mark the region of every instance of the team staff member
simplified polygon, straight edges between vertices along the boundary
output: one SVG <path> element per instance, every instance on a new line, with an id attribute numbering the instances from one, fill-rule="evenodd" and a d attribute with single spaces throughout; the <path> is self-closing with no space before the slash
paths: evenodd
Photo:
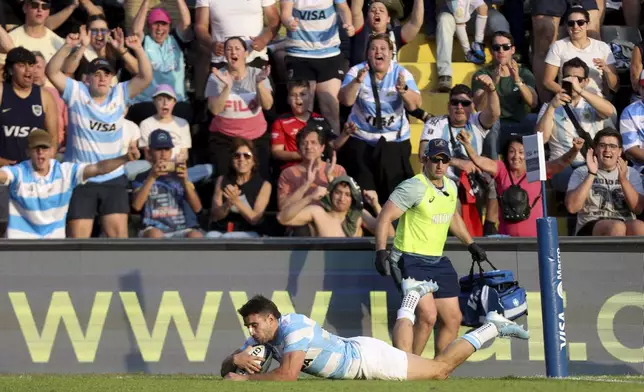
<path id="1" fill-rule="evenodd" d="M 450 260 L 442 254 L 449 230 L 467 246 L 474 260 L 486 260 L 485 251 L 472 240 L 462 218 L 456 209 L 458 195 L 455 183 L 445 176 L 452 156 L 447 141 L 442 138 L 429 141 L 422 157 L 423 172 L 401 183 L 390 196 L 378 217 L 376 229 L 376 268 L 383 277 L 391 272 L 404 295 L 403 305 L 399 311 L 393 333 L 393 343 L 396 348 L 421 356 L 437 317 L 440 321 L 435 352 L 438 357 L 456 337 L 462 318 L 458 301 L 459 287 L 458 276 Z M 391 255 L 385 250 L 389 225 L 400 217 Z M 414 311 L 404 305 L 409 301 L 417 304 L 415 313 L 419 319 L 415 325 Z M 438 291 L 430 295 L 435 290 L 431 289 L 434 281 L 438 286 Z"/>

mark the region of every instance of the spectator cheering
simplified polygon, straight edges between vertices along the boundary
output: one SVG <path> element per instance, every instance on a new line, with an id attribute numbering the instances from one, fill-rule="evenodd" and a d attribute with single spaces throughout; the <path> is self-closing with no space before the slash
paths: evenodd
<path id="1" fill-rule="evenodd" d="M 527 183 L 526 174 L 526 166 L 523 142 L 523 136 L 517 135 L 510 135 L 502 151 L 503 160 L 494 160 L 478 155 L 471 144 L 472 134 L 461 130 L 456 139 L 464 146 L 471 161 L 480 169 L 494 178 L 497 194 L 501 205 L 499 211 L 499 223 L 498 234 L 516 237 L 537 237 L 536 225 L 537 219 L 543 217 L 541 186 L 540 182 Z M 570 165 L 583 146 L 584 140 L 576 137 L 573 141 L 573 147 L 564 155 L 558 159 L 547 162 L 546 167 L 547 177 L 560 172 Z"/>
<path id="2" fill-rule="evenodd" d="M 317 187 L 327 188 L 330 182 L 335 178 L 342 175 L 346 175 L 345 169 L 341 166 L 336 164 L 336 157 L 334 153 L 330 161 L 326 162 L 321 159 L 326 143 L 326 138 L 324 133 L 316 127 L 306 127 L 297 134 L 296 139 L 299 150 L 299 153 L 302 158 L 300 162 L 282 171 L 278 181 L 278 206 L 281 211 L 288 205 L 314 193 Z"/>
<path id="3" fill-rule="evenodd" d="M 480 111 L 487 107 L 487 94 L 482 83 L 477 80 L 479 75 L 485 74 L 491 77 L 496 87 L 501 109 L 500 124 L 492 128 L 490 136 L 485 141 L 483 150 L 485 155 L 496 160 L 499 146 L 505 145 L 506 139 L 510 134 L 532 134 L 537 117 L 529 111 L 537 107 L 538 99 L 535 87 L 535 77 L 528 68 L 520 65 L 513 59 L 516 49 L 513 38 L 509 33 L 501 31 L 492 34 L 492 62 L 479 70 L 472 76 L 472 88 L 475 106 Z"/>
<path id="4" fill-rule="evenodd" d="M 387 34 L 378 34 L 370 38 L 368 49 L 368 60 L 351 68 L 344 80 L 340 94 L 341 103 L 352 108 L 349 121 L 355 123 L 358 128 L 341 151 L 341 161 L 347 166 L 349 175 L 354 178 L 363 189 L 376 191 L 382 202 L 398 184 L 414 175 L 408 159 L 411 153 L 410 128 L 405 111 L 413 111 L 421 106 L 421 97 L 420 92 L 411 74 L 399 64 L 392 61 L 394 47 Z"/>
<path id="5" fill-rule="evenodd" d="M 104 59 L 98 58 L 89 63 L 87 84 L 78 82 L 66 76 L 62 71 L 63 62 L 80 43 L 80 34 L 69 34 L 64 45 L 47 65 L 47 76 L 62 95 L 69 108 L 69 125 L 65 155 L 66 162 L 93 163 L 118 156 L 123 148 L 123 132 L 126 109 L 133 97 L 141 93 L 149 84 L 152 78 L 152 68 L 138 37 L 126 37 L 126 46 L 135 53 L 139 66 L 139 72 L 132 80 L 113 87 L 110 84 L 115 71 L 110 63 Z M 122 238 L 127 237 L 127 217 L 130 210 L 127 189 L 127 179 L 124 175 L 124 169 L 121 167 L 111 172 L 93 179 L 90 184 L 86 184 L 76 189 L 70 205 L 69 218 L 69 232 L 73 238 L 87 238 L 91 235 L 94 219 L 97 214 L 102 217 L 102 229 L 107 236 Z"/>
<path id="6" fill-rule="evenodd" d="M 353 179 L 347 176 L 339 176 L 332 181 L 327 188 L 318 186 L 313 193 L 290 204 L 281 211 L 277 217 L 279 222 L 286 226 L 294 226 L 313 225 L 313 237 L 363 237 L 363 227 L 371 232 L 375 233 L 376 218 L 363 208 L 363 200 L 360 189 Z M 368 201 L 378 213 L 381 209 L 377 196 L 374 191 L 369 191 Z M 389 237 L 393 237 L 394 231 L 392 225 L 389 229 Z"/>
<path id="7" fill-rule="evenodd" d="M 36 129 L 46 129 L 57 142 L 58 138 L 58 109 L 54 98 L 49 91 L 34 84 L 34 67 L 36 63 L 36 56 L 28 50 L 22 47 L 16 47 L 9 52 L 6 59 L 5 79 L 0 88 L 0 105 L 2 109 L 0 116 L 0 123 L 2 130 L 0 137 L 0 166 L 12 164 L 28 159 L 27 150 L 27 138 L 30 132 Z"/>
<path id="8" fill-rule="evenodd" d="M 76 48 L 72 54 L 66 61 L 63 67 L 63 72 L 69 76 L 79 81 L 84 80 L 90 63 L 97 58 L 102 58 L 111 62 L 116 72 L 112 80 L 112 87 L 118 83 L 118 73 L 124 68 L 130 73 L 135 76 L 138 71 L 138 63 L 136 59 L 128 50 L 125 46 L 125 37 L 121 28 L 116 28 L 110 33 L 105 16 L 101 15 L 90 16 L 88 24 L 79 28 L 80 40 L 80 46 Z"/>
<path id="9" fill-rule="evenodd" d="M 149 171 L 139 174 L 133 182 L 135 191 L 132 200 L 132 208 L 136 211 L 141 211 L 143 228 L 139 233 L 139 237 L 154 238 L 203 238 L 196 216 L 202 209 L 201 202 L 192 184 L 188 178 L 187 169 L 185 161 L 174 162 L 170 160 L 174 146 L 171 135 L 163 130 L 156 130 L 150 134 L 148 145 L 152 167 Z"/>
<path id="10" fill-rule="evenodd" d="M 207 235 L 208 238 L 254 238 L 259 236 L 257 227 L 261 223 L 271 195 L 271 184 L 263 179 L 258 172 L 256 156 L 252 142 L 239 138 L 233 140 L 231 159 L 232 161 L 227 174 L 218 178 L 212 203 L 213 207 L 211 218 L 210 230 Z"/>
<path id="11" fill-rule="evenodd" d="M 394 45 L 393 56 L 392 60 L 397 62 L 397 53 L 400 48 L 407 43 L 412 41 L 420 31 L 423 24 L 424 4 L 425 0 L 414 0 L 413 6 L 409 20 L 402 25 L 393 23 L 391 19 L 390 11 L 383 0 L 374 0 L 369 3 L 366 18 L 363 12 L 364 0 L 352 0 L 351 5 L 352 17 L 355 33 L 351 40 L 351 52 L 350 65 L 353 66 L 366 61 L 367 47 L 370 35 L 383 34 L 387 34 Z M 426 18 L 428 24 L 435 23 L 433 20 Z"/>
<path id="12" fill-rule="evenodd" d="M 282 24 L 286 27 L 288 39 L 286 65 L 290 80 L 307 80 L 316 94 L 322 115 L 327 119 L 335 132 L 339 132 L 340 128 L 338 97 L 344 71 L 344 65 L 340 47 L 339 27 L 341 26 L 349 37 L 353 36 L 355 32 L 352 20 L 351 11 L 345 0 L 320 0 L 313 2 L 302 0 L 285 0 L 280 3 Z"/>
<path id="13" fill-rule="evenodd" d="M 175 92 L 177 101 L 173 113 L 177 116 L 191 122 L 193 117 L 193 110 L 187 99 L 185 84 L 185 64 L 182 43 L 189 41 L 192 35 L 190 12 L 184 0 L 175 0 L 181 17 L 174 29 L 174 34 L 171 34 L 172 21 L 168 12 L 162 8 L 153 8 L 148 15 L 149 0 L 143 0 L 141 7 L 133 23 L 133 32 L 139 38 L 152 65 L 153 73 L 153 80 L 143 93 L 133 98 L 133 104 L 128 117 L 137 124 L 155 114 L 155 107 L 153 103 L 153 95 L 159 85 L 166 84 L 172 86 Z M 144 31 L 146 15 L 149 35 L 145 35 Z"/>
<path id="14" fill-rule="evenodd" d="M 126 155 L 92 164 L 61 162 L 54 159 L 56 152 L 56 142 L 50 133 L 38 129 L 31 132 L 28 137 L 29 159 L 14 166 L 0 168 L 0 183 L 8 186 L 10 197 L 10 214 L 7 234 L 9 239 L 26 239 L 65 238 L 66 217 L 73 189 L 91 178 L 111 172 L 126 163 L 139 158 L 139 152 L 135 142 L 131 144 Z"/>
<path id="15" fill-rule="evenodd" d="M 609 45 L 599 40 L 588 37 L 588 29 L 590 18 L 589 12 L 580 7 L 573 7 L 567 17 L 567 29 L 570 36 L 555 42 L 551 47 L 546 57 L 543 83 L 545 88 L 555 95 L 563 90 L 561 85 L 557 84 L 556 80 L 560 72 L 560 67 L 568 61 L 574 58 L 578 58 L 584 61 L 589 69 L 589 83 L 587 89 L 596 94 L 602 96 L 618 90 L 619 84 L 614 57 Z"/>
<path id="16" fill-rule="evenodd" d="M 558 159 L 572 147 L 574 138 L 581 137 L 587 140 L 592 139 L 600 129 L 616 123 L 616 109 L 609 101 L 588 90 L 589 80 L 589 67 L 584 61 L 578 58 L 573 58 L 565 63 L 562 68 L 563 74 L 563 84 L 567 84 L 568 91 L 560 90 L 550 102 L 543 105 L 539 113 L 536 128 L 536 132 L 543 132 L 544 143 L 549 143 L 550 149 L 550 160 Z M 565 192 L 568 186 L 568 182 L 573 170 L 585 163 L 582 154 L 578 154 L 571 166 L 562 172 L 553 176 L 551 182 L 554 189 L 560 192 Z M 571 113 L 582 129 L 577 129 L 570 117 Z"/>
<path id="17" fill-rule="evenodd" d="M 206 88 L 209 109 L 214 117 L 210 125 L 210 132 L 209 149 L 212 162 L 215 166 L 216 176 L 227 174 L 230 160 L 232 142 L 234 138 L 239 137 L 253 141 L 258 154 L 257 158 L 263 178 L 269 178 L 270 140 L 270 134 L 267 130 L 267 123 L 262 109 L 269 110 L 273 105 L 272 89 L 268 79 L 270 72 L 270 65 L 260 69 L 247 66 L 246 59 L 248 52 L 247 42 L 238 37 L 234 37 L 226 40 L 224 45 L 227 62 L 225 69 L 213 69 Z"/>
<path id="18" fill-rule="evenodd" d="M 576 236 L 639 236 L 644 235 L 644 222 L 637 220 L 634 216 L 644 211 L 644 191 L 640 174 L 628 165 L 622 158 L 622 138 L 619 132 L 612 128 L 605 128 L 595 134 L 594 143 L 595 150 L 589 149 L 586 157 L 587 165 L 576 169 L 571 176 L 565 201 L 566 207 L 570 213 L 577 214 Z"/>
<path id="19" fill-rule="evenodd" d="M 640 71 L 638 90 L 640 98 L 625 108 L 620 117 L 620 130 L 624 144 L 624 149 L 635 170 L 641 173 L 644 166 L 644 94 L 644 71 Z"/>

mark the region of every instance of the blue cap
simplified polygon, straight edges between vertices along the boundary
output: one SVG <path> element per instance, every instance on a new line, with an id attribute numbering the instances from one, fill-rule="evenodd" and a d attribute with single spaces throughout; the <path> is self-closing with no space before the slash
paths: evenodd
<path id="1" fill-rule="evenodd" d="M 171 135 L 166 131 L 161 129 L 157 129 L 150 134 L 148 146 L 152 149 L 169 149 L 174 147 Z"/>
<path id="2" fill-rule="evenodd" d="M 442 154 L 446 156 L 451 159 L 451 153 L 449 149 L 448 142 L 443 139 L 434 139 L 430 140 L 425 149 L 424 154 L 425 157 L 434 157 Z"/>

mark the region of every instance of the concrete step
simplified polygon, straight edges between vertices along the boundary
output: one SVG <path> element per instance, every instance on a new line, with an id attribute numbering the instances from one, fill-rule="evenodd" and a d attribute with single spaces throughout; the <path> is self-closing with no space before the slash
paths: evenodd
<path id="1" fill-rule="evenodd" d="M 426 62 L 433 63 L 437 61 L 437 57 L 436 43 L 435 39 L 428 40 L 424 34 L 418 34 L 415 39 L 403 46 L 398 53 L 398 61 L 403 62 Z M 465 60 L 463 51 L 455 38 L 453 47 L 452 58 L 453 62 L 464 62 Z M 491 54 L 490 49 L 486 47 L 486 62 L 491 61 Z M 472 42 L 472 38 L 470 36 L 470 42 Z"/>

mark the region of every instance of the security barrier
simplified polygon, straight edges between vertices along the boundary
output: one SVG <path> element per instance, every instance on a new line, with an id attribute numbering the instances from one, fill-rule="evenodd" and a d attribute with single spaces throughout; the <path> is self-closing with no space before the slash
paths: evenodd
<path id="1" fill-rule="evenodd" d="M 241 345 L 247 334 L 236 311 L 253 294 L 262 293 L 275 301 L 283 313 L 298 311 L 323 324 L 326 329 L 342 336 L 371 336 L 388 341 L 400 298 L 390 279 L 378 276 L 373 267 L 373 243 L 363 239 L 338 241 L 318 240 L 264 239 L 233 242 L 203 241 L 2 241 L 0 257 L 0 373 L 118 373 L 135 372 L 158 373 L 218 373 L 222 358 Z M 633 239 L 584 240 L 563 237 L 560 242 L 566 307 L 564 344 L 569 347 L 569 374 L 644 374 L 644 241 Z M 531 330 L 530 342 L 498 339 L 473 355 L 454 376 L 526 376 L 545 373 L 536 244 L 534 240 L 480 240 L 496 267 L 515 270 L 521 285 L 528 291 L 529 315 L 519 320 Z M 445 250 L 462 276 L 467 272 L 471 258 L 464 247 L 450 240 Z M 433 342 L 429 343 L 424 355 L 433 357 Z"/>

